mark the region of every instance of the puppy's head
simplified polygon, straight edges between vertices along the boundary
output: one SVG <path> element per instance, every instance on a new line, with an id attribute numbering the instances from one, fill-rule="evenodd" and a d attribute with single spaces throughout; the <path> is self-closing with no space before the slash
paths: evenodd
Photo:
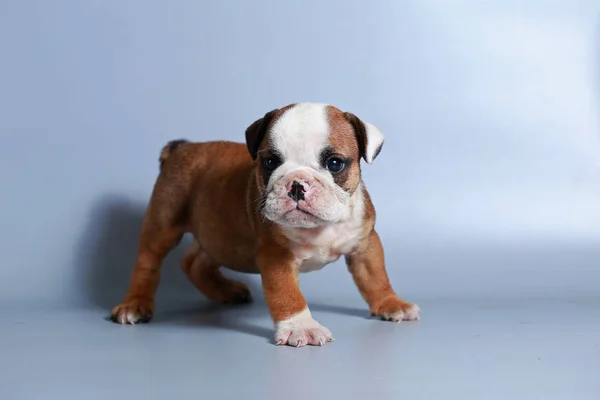
<path id="1" fill-rule="evenodd" d="M 378 128 L 332 106 L 313 103 L 300 103 L 272 111 L 253 123 L 246 131 L 246 140 L 249 152 L 257 164 L 256 178 L 263 200 L 262 214 L 268 219 L 280 225 L 309 228 L 335 223 L 349 217 L 351 209 L 351 197 L 360 184 L 360 157 L 370 164 L 376 158 L 384 142 L 384 136 Z"/>

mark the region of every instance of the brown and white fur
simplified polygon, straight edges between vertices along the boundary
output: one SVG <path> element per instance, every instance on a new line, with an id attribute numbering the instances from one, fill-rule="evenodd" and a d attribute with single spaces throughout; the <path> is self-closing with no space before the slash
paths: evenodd
<path id="1" fill-rule="evenodd" d="M 182 269 L 198 289 L 211 300 L 224 303 L 240 303 L 252 301 L 246 285 L 224 277 L 218 269 L 223 266 L 239 272 L 260 273 L 267 305 L 275 324 L 275 343 L 295 346 L 320 345 L 333 339 L 331 332 L 314 319 L 298 286 L 299 273 L 317 270 L 343 256 L 359 291 L 368 304 L 372 315 L 396 322 L 419 319 L 419 307 L 397 296 L 391 287 L 384 264 L 384 252 L 375 227 L 375 210 L 361 178 L 360 159 L 372 164 L 384 144 L 384 136 L 378 128 L 332 106 L 313 103 L 299 103 L 272 111 L 253 123 L 246 131 L 246 145 L 229 142 L 192 143 L 185 141 L 171 141 L 161 152 L 161 171 L 157 179 L 143 223 L 136 265 L 124 301 L 112 310 L 112 320 L 122 324 L 148 322 L 152 316 L 162 260 L 187 232 L 193 233 L 195 241 L 182 260 Z M 338 172 L 334 164 L 344 166 Z"/>

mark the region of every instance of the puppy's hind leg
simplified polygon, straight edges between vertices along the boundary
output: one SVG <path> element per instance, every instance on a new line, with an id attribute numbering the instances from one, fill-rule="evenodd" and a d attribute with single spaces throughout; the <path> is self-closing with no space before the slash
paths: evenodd
<path id="1" fill-rule="evenodd" d="M 188 184 L 186 178 L 177 175 L 175 169 L 162 170 L 155 184 L 150 202 L 144 218 L 139 244 L 136 263 L 132 275 L 127 293 L 122 303 L 112 310 L 111 319 L 115 322 L 122 324 L 134 324 L 138 322 L 147 322 L 152 318 L 154 307 L 154 298 L 160 279 L 160 268 L 163 261 L 170 250 L 178 244 L 185 231 L 185 218 Z M 176 147 L 171 142 L 166 146 L 161 157 L 161 165 L 169 155 L 168 151 L 174 151 Z"/>
<path id="2" fill-rule="evenodd" d="M 147 214 L 143 226 L 136 263 L 132 275 L 127 293 L 123 302 L 112 310 L 111 319 L 115 322 L 122 324 L 134 324 L 140 322 L 149 322 L 153 314 L 155 293 L 159 283 L 161 265 L 166 255 L 180 240 L 184 232 L 181 226 L 167 224 L 161 221 L 151 214 Z"/>
<path id="3" fill-rule="evenodd" d="M 215 302 L 229 304 L 238 304 L 247 303 L 252 301 L 251 293 L 245 284 L 226 278 L 219 269 L 220 265 L 208 255 L 198 242 L 194 241 L 193 245 L 189 248 L 184 256 L 181 266 L 183 270 L 196 288 L 208 298 Z"/>

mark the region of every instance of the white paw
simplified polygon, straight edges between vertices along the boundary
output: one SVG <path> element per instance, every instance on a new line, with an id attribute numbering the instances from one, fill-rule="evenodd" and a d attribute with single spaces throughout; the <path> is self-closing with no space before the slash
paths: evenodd
<path id="1" fill-rule="evenodd" d="M 308 308 L 303 311 L 288 319 L 280 322 L 276 324 L 275 343 L 278 345 L 288 345 L 298 347 L 309 345 L 320 346 L 326 343 L 334 340 L 330 331 L 313 319 Z"/>
<path id="2" fill-rule="evenodd" d="M 410 305 L 403 307 L 399 310 L 394 312 L 383 312 L 381 316 L 383 319 L 392 321 L 396 322 L 407 321 L 419 320 L 421 311 L 418 305 L 414 304 L 408 303 Z"/>
<path id="3" fill-rule="evenodd" d="M 145 323 L 150 321 L 152 317 L 152 303 L 149 301 L 137 298 L 125 302 L 117 306 L 112 310 L 111 317 L 111 321 L 121 324 L 135 324 L 139 322 Z"/>

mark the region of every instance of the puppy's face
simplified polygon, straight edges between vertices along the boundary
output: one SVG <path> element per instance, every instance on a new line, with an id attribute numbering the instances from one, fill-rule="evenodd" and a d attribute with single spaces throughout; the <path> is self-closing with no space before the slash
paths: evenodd
<path id="1" fill-rule="evenodd" d="M 267 219 L 284 226 L 310 228 L 330 224 L 347 219 L 350 214 L 352 196 L 360 184 L 360 157 L 371 163 L 382 148 L 384 138 L 382 133 L 373 125 L 362 122 L 355 116 L 328 105 L 309 103 L 301 103 L 270 112 L 250 126 L 246 132 L 246 139 L 250 153 L 257 162 L 257 180 L 262 196 L 262 213 Z"/>

